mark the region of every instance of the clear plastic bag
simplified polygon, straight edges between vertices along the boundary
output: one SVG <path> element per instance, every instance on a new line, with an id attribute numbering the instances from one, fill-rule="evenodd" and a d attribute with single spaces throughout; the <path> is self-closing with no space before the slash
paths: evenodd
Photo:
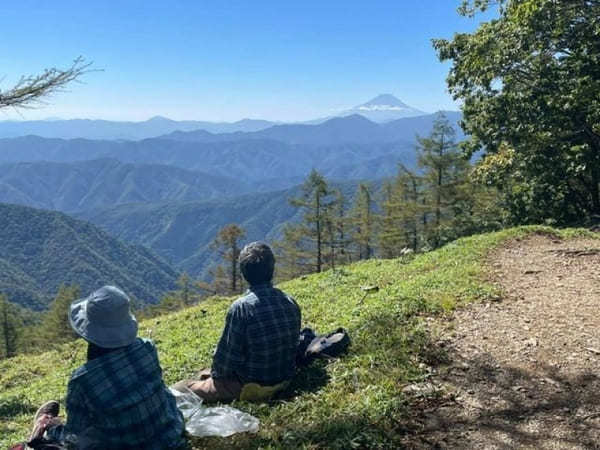
<path id="1" fill-rule="evenodd" d="M 199 437 L 210 436 L 217 436 L 226 437 L 237 433 L 246 432 L 256 433 L 259 428 L 259 421 L 256 417 L 229 406 L 225 406 L 207 407 L 202 405 L 203 400 L 191 391 L 183 393 L 170 388 L 171 393 L 175 396 L 178 408 L 182 413 L 185 419 L 187 432 L 193 436 Z"/>

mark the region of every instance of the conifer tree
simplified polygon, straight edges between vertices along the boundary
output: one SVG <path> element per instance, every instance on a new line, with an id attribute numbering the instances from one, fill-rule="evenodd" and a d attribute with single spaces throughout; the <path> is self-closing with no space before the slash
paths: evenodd
<path id="1" fill-rule="evenodd" d="M 468 162 L 458 148 L 454 140 L 455 132 L 443 113 L 440 113 L 436 119 L 431 133 L 427 138 L 418 137 L 418 164 L 424 171 L 423 178 L 425 185 L 424 207 L 428 209 L 423 216 L 423 224 L 425 228 L 430 214 L 432 218 L 430 233 L 431 243 L 435 248 L 442 244 L 442 222 L 448 218 L 449 208 L 457 201 L 460 190 L 459 186 L 465 179 Z"/>
<path id="2" fill-rule="evenodd" d="M 304 209 L 303 221 L 299 229 L 304 235 L 304 243 L 302 244 L 307 251 L 314 250 L 314 271 L 319 272 L 323 271 L 324 261 L 324 250 L 326 243 L 326 232 L 327 222 L 331 220 L 332 206 L 335 200 L 332 191 L 329 187 L 325 179 L 320 173 L 313 169 L 304 183 L 302 187 L 302 197 L 289 199 L 293 206 Z"/>
<path id="3" fill-rule="evenodd" d="M 179 277 L 176 281 L 176 283 L 179 288 L 179 292 L 183 305 L 186 306 L 190 305 L 192 302 L 192 293 L 191 291 L 193 283 L 187 272 L 184 271 Z"/>
<path id="4" fill-rule="evenodd" d="M 238 260 L 241 250 L 241 240 L 245 238 L 246 231 L 237 224 L 229 224 L 222 228 L 218 233 L 211 246 L 216 249 L 222 257 L 228 267 L 227 271 L 219 269 L 219 277 L 226 272 L 229 281 L 228 286 L 229 293 L 239 293 L 241 290 L 242 282 L 241 275 L 238 268 Z"/>
<path id="5" fill-rule="evenodd" d="M 51 304 L 49 310 L 45 313 L 40 326 L 40 337 L 46 342 L 53 344 L 67 342 L 76 338 L 77 336 L 70 326 L 68 316 L 69 308 L 72 302 L 80 298 L 80 288 L 75 285 L 69 286 L 61 285 L 55 298 Z"/>
<path id="6" fill-rule="evenodd" d="M 398 174 L 395 179 L 384 184 L 382 191 L 382 201 L 381 205 L 382 213 L 380 221 L 380 231 L 378 237 L 378 241 L 383 256 L 390 258 L 399 256 L 404 248 L 409 248 L 416 252 L 419 248 L 419 237 L 426 225 L 426 213 L 422 207 L 423 195 L 423 182 L 422 178 L 404 166 L 400 165 Z M 425 216 L 425 226 L 423 223 Z"/>
<path id="7" fill-rule="evenodd" d="M 357 193 L 353 207 L 350 213 L 351 220 L 353 228 L 352 240 L 356 245 L 358 249 L 358 255 L 359 259 L 368 259 L 373 256 L 374 228 L 375 219 L 374 208 L 374 202 L 372 196 L 371 188 L 366 183 L 360 183 L 358 187 Z"/>
<path id="8" fill-rule="evenodd" d="M 306 233 L 301 225 L 295 225 L 287 224 L 283 227 L 282 234 L 282 239 L 274 243 L 274 249 L 277 258 L 276 271 L 275 277 L 279 280 L 285 280 L 292 279 L 311 272 L 312 266 L 310 263 L 312 254 L 305 249 L 304 238 Z"/>
<path id="9" fill-rule="evenodd" d="M 336 265 L 350 263 L 350 255 L 348 249 L 350 243 L 349 228 L 349 219 L 346 214 L 347 210 L 346 205 L 346 200 L 343 194 L 339 189 L 332 190 L 333 199 L 327 212 L 326 225 L 326 239 L 329 249 L 329 253 L 327 259 L 329 266 L 333 269 Z"/>
<path id="10" fill-rule="evenodd" d="M 18 332 L 20 328 L 17 317 L 17 312 L 12 308 L 5 295 L 1 294 L 0 295 L 0 356 L 7 358 L 17 355 L 18 345 Z"/>
<path id="11" fill-rule="evenodd" d="M 402 219 L 402 212 L 403 206 L 397 186 L 398 182 L 385 181 L 381 193 L 382 197 L 381 205 L 382 213 L 380 230 L 378 236 L 378 244 L 383 258 L 392 258 L 398 256 L 400 250 L 405 242 L 405 231 Z"/>

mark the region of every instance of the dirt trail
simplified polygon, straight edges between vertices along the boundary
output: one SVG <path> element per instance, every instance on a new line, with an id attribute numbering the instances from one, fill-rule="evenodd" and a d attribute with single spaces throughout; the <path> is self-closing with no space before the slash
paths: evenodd
<path id="1" fill-rule="evenodd" d="M 419 386 L 422 410 L 414 425 L 418 431 L 407 442 L 408 447 L 500 449 L 511 448 L 560 449 L 600 448 L 600 240 L 578 239 L 563 241 L 540 235 L 535 235 L 526 239 L 512 242 L 495 252 L 490 261 L 490 270 L 493 278 L 502 288 L 505 294 L 499 302 L 475 305 L 458 311 L 443 333 L 439 344 L 445 351 L 447 358 L 442 364 L 433 364 L 431 382 Z"/>

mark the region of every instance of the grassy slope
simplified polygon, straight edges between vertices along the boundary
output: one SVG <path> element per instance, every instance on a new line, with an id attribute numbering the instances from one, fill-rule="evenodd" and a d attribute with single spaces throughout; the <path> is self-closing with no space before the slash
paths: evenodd
<path id="1" fill-rule="evenodd" d="M 412 260 L 374 260 L 284 283 L 281 287 L 297 299 L 303 310 L 303 323 L 323 333 L 341 325 L 350 331 L 353 342 L 349 355 L 331 363 L 317 362 L 298 376 L 285 399 L 267 405 L 237 404 L 239 408 L 255 415 L 262 421 L 259 435 L 238 435 L 228 439 L 214 438 L 193 440 L 194 448 L 272 448 L 289 447 L 322 448 L 394 447 L 402 433 L 397 420 L 407 411 L 401 387 L 424 377 L 418 361 L 427 351 L 429 337 L 424 316 L 450 311 L 461 304 L 498 295 L 496 289 L 485 281 L 485 258 L 488 252 L 506 240 L 537 231 L 549 232 L 566 238 L 582 232 L 577 230 L 557 231 L 540 227 L 526 227 L 462 239 L 434 252 L 418 256 Z M 42 401 L 53 398 L 63 399 L 69 372 L 84 361 L 85 345 L 80 341 L 36 357 L 22 356 L 0 363 L 0 448 L 27 435 L 33 413 Z M 219 336 L 230 299 L 215 298 L 197 307 L 143 323 L 140 329 L 141 334 L 153 338 L 158 345 L 166 382 L 172 383 L 210 364 L 212 351 Z M 360 303 L 363 293 L 360 286 L 379 285 L 379 292 L 369 295 Z"/>

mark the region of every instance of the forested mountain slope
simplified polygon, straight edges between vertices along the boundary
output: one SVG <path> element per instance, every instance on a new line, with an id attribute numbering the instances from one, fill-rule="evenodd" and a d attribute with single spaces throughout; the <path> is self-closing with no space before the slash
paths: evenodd
<path id="1" fill-rule="evenodd" d="M 60 213 L 7 204 L 0 204 L 0 293 L 6 294 L 10 301 L 33 309 L 41 309 L 50 302 L 61 284 L 78 284 L 85 295 L 104 284 L 117 284 L 141 302 L 156 302 L 165 291 L 173 288 L 177 274 L 173 268 L 145 248 L 126 244 L 112 237 L 107 233 L 90 224 L 70 217 Z"/>
<path id="2" fill-rule="evenodd" d="M 21 204 L 34 207 L 68 212 L 104 208 L 126 203 L 145 202 L 205 200 L 239 195 L 250 190 L 248 184 L 233 178 L 192 171 L 170 166 L 154 164 L 133 164 L 105 158 L 96 160 L 69 163 L 37 162 L 28 162 L 0 164 L 0 202 Z"/>
<path id="3" fill-rule="evenodd" d="M 176 267 L 197 276 L 206 276 L 209 268 L 217 259 L 217 255 L 210 245 L 219 230 L 224 226 L 231 223 L 237 224 L 246 230 L 245 242 L 256 240 L 265 240 L 269 242 L 279 238 L 282 227 L 287 223 L 298 222 L 304 212 L 290 205 L 290 198 L 301 196 L 301 186 L 296 187 L 273 192 L 245 195 L 234 198 L 201 202 L 195 202 L 123 205 L 96 211 L 82 211 L 78 216 L 104 229 L 117 238 L 149 247 Z M 341 190 L 350 205 L 359 181 L 348 181 L 333 184 Z M 375 192 L 383 181 L 379 180 L 372 183 Z"/>

